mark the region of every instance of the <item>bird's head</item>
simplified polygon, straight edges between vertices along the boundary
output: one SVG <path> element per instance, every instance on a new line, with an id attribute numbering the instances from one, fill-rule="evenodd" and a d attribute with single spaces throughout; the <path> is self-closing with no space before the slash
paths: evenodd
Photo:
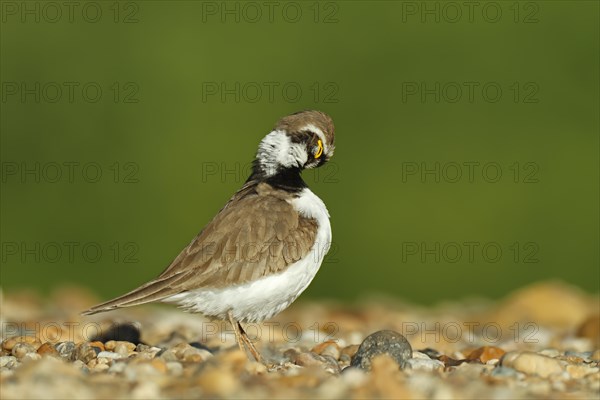
<path id="1" fill-rule="evenodd" d="M 319 167 L 329 160 L 334 152 L 334 125 L 332 119 L 327 115 L 319 111 L 310 110 L 295 113 L 282 118 L 277 123 L 275 127 L 261 142 L 258 149 L 256 159 L 257 165 L 266 176 L 272 176 L 286 169 L 303 169 Z"/>

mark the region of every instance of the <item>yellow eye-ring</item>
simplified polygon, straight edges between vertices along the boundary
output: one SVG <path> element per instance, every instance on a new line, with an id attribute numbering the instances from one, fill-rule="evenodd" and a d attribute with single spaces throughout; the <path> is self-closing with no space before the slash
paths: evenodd
<path id="1" fill-rule="evenodd" d="M 323 147 L 322 142 L 320 139 L 317 141 L 318 147 L 317 152 L 315 154 L 315 159 L 317 159 L 321 156 L 323 152 Z"/>

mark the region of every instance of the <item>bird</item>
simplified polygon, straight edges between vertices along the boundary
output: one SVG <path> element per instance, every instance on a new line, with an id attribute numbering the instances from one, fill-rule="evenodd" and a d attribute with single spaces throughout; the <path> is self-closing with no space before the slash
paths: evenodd
<path id="1" fill-rule="evenodd" d="M 256 360 L 265 362 L 243 328 L 242 323 L 255 323 L 269 319 L 287 308 L 311 283 L 331 245 L 332 235 L 329 213 L 323 201 L 310 190 L 301 176 L 303 170 L 322 166 L 332 157 L 335 149 L 335 130 L 332 118 L 321 111 L 305 110 L 281 118 L 259 144 L 248 179 L 215 216 L 181 252 L 159 276 L 123 295 L 92 307 L 81 314 L 87 315 L 154 302 L 174 303 L 185 311 L 202 314 L 210 319 L 228 321 L 232 325 L 239 348 L 243 351 L 247 349 Z"/>

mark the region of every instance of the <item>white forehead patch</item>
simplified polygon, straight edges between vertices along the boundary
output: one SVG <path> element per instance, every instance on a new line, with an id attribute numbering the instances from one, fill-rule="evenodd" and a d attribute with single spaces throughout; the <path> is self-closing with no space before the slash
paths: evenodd
<path id="1" fill-rule="evenodd" d="M 271 176 L 275 174 L 280 167 L 288 168 L 291 167 L 302 167 L 308 161 L 308 155 L 305 146 L 301 143 L 293 143 L 287 134 L 282 131 L 275 130 L 269 133 L 260 143 L 257 154 L 257 158 L 264 172 L 267 176 Z"/>

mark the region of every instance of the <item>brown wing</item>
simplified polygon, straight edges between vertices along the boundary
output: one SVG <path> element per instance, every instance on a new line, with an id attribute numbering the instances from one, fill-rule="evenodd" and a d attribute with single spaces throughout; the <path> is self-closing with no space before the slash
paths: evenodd
<path id="1" fill-rule="evenodd" d="M 239 191 L 200 233 L 177 257 L 158 278 L 120 297 L 94 307 L 83 314 L 90 314 L 155 301 L 192 289 L 204 287 L 214 288 L 245 283 L 260 277 L 281 271 L 307 254 L 314 243 L 317 230 L 317 221 L 300 216 L 288 201 L 291 195 L 274 189 L 266 183 L 255 185 L 247 185 Z"/>

